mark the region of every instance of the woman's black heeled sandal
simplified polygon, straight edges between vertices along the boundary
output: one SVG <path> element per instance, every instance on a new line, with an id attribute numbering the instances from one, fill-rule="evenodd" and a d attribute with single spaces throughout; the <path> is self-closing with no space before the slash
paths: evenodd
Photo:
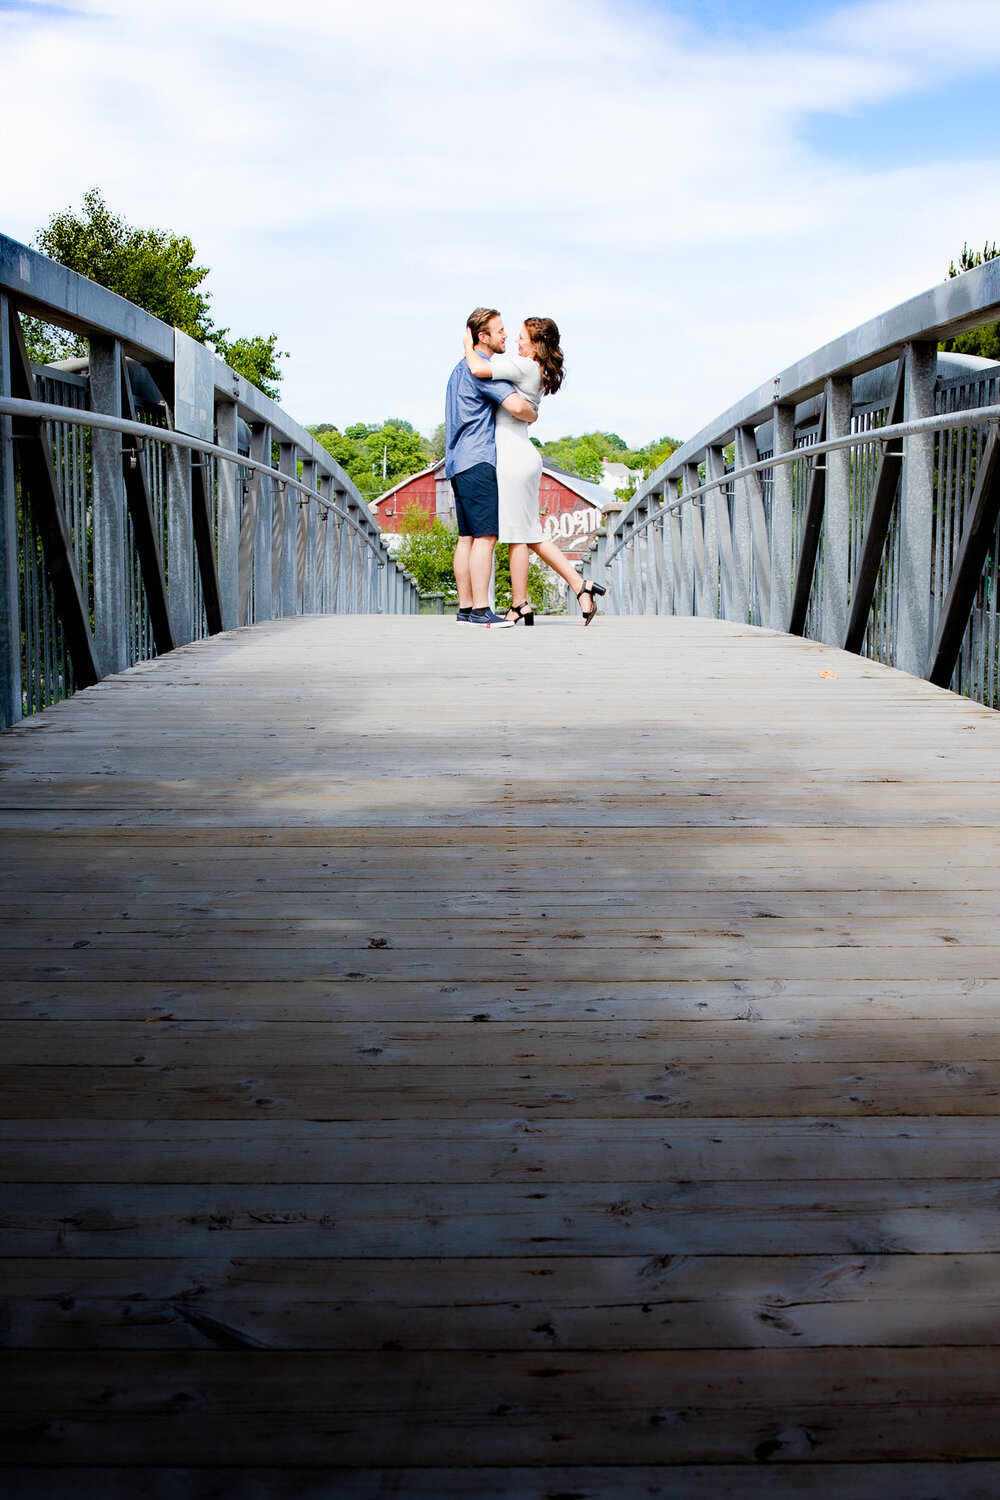
<path id="1" fill-rule="evenodd" d="M 513 616 L 513 622 L 515 625 L 520 622 L 527 627 L 532 627 L 534 624 L 534 609 L 526 602 L 518 606 L 512 606 L 507 612 L 508 617 Z"/>
<path id="2" fill-rule="evenodd" d="M 588 626 L 598 613 L 595 595 L 603 595 L 607 592 L 605 587 L 592 581 L 587 581 L 583 585 L 577 595 L 578 602 L 582 601 L 582 597 L 586 594 L 590 600 L 591 608 L 584 613 L 581 605 L 581 611 L 584 615 L 584 627 Z"/>

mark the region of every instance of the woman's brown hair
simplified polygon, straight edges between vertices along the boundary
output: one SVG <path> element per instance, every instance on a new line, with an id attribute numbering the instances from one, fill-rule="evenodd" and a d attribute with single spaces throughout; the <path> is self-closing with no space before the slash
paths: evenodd
<path id="1" fill-rule="evenodd" d="M 541 371 L 541 389 L 543 394 L 550 395 L 559 390 L 564 378 L 564 357 L 559 342 L 559 330 L 555 322 L 550 318 L 529 317 L 524 320 L 524 325 L 533 346 L 535 359 Z"/>

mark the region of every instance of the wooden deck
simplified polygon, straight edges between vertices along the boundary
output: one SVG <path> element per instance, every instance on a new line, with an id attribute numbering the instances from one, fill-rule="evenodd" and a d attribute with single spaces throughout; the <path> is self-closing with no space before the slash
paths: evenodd
<path id="1" fill-rule="evenodd" d="M 486 1500 L 789 1500 L 793 1497 L 990 1500 L 1000 1493 L 1000 928 L 1000 717 L 913 679 L 817 645 L 711 621 L 656 619 L 542 622 L 534 631 L 476 632 L 448 620 L 340 618 L 280 622 L 196 645 L 109 681 L 0 738 L 4 976 L 0 1170 L 4 1495 L 10 1500 Z"/>

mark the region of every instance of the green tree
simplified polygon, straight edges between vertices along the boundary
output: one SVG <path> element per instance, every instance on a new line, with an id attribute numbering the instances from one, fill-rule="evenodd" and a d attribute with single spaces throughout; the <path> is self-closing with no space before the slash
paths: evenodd
<path id="1" fill-rule="evenodd" d="M 629 449 L 618 434 L 598 431 L 575 437 L 567 436 L 543 445 L 541 449 L 544 458 L 557 466 L 588 480 L 599 482 L 603 475 L 603 461 L 620 462 L 633 469 L 640 469 L 646 477 L 680 445 L 679 441 L 669 437 L 660 438 L 641 449 Z"/>
<path id="2" fill-rule="evenodd" d="M 1000 362 L 1000 323 L 992 323 L 957 335 L 940 343 L 939 349 L 949 352 L 958 352 L 983 357 Z M 967 243 L 963 244 L 963 251 L 957 266 L 953 260 L 949 267 L 948 278 L 954 278 L 984 263 L 1000 256 L 1000 249 L 995 242 L 991 244 L 987 241 L 982 251 L 971 251 Z"/>
<path id="3" fill-rule="evenodd" d="M 342 431 L 325 423 L 309 429 L 341 466 L 366 498 L 373 498 L 402 479 L 427 467 L 431 459 L 427 445 L 410 423 L 398 418 L 387 418 L 381 425 L 351 424 Z"/>
<path id="4" fill-rule="evenodd" d="M 458 536 L 457 528 L 448 527 L 438 516 L 430 517 L 418 503 L 412 502 L 404 507 L 399 520 L 399 529 L 403 538 L 396 559 L 413 574 L 422 593 L 443 593 L 457 598 L 457 587 L 454 573 L 453 556 Z"/>
<path id="5" fill-rule="evenodd" d="M 435 429 L 433 433 L 427 441 L 427 445 L 431 461 L 438 461 L 445 456 L 445 426 L 442 421 Z"/>
<path id="6" fill-rule="evenodd" d="M 543 457 L 557 466 L 588 480 L 599 482 L 603 473 L 602 459 L 619 459 L 625 449 L 625 445 L 617 435 L 600 432 L 593 432 L 577 437 L 567 436 L 544 444 L 541 449 Z"/>
<path id="7" fill-rule="evenodd" d="M 283 373 L 278 362 L 289 355 L 289 351 L 277 350 L 277 334 L 246 336 L 230 341 L 227 336 L 228 330 L 216 330 L 210 341 L 219 355 L 229 366 L 273 400 L 277 397 Z"/>
<path id="8" fill-rule="evenodd" d="M 55 261 L 106 287 L 199 341 L 211 345 L 231 366 L 270 396 L 276 395 L 282 376 L 279 362 L 287 353 L 277 349 L 277 334 L 229 338 L 229 330 L 213 326 L 209 305 L 211 296 L 202 286 L 210 268 L 195 264 L 195 248 L 189 237 L 158 229 L 133 227 L 109 209 L 97 187 L 85 192 L 80 213 L 68 208 L 54 215 L 34 239 L 36 247 Z M 31 319 L 27 331 L 31 356 L 41 362 L 87 353 L 85 339 Z"/>

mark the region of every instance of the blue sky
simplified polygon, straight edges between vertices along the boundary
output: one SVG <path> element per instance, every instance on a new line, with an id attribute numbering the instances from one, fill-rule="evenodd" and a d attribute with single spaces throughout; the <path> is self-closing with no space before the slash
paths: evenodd
<path id="1" fill-rule="evenodd" d="M 468 307 L 483 301 L 499 304 L 511 329 L 527 314 L 553 315 L 561 325 L 569 378 L 560 396 L 542 405 L 540 436 L 604 426 L 637 443 L 668 432 L 681 437 L 807 351 L 941 278 L 964 242 L 1000 238 L 1000 150 L 993 116 L 1000 64 L 1000 6 L 991 0 L 865 0 L 861 3 L 712 0 L 426 0 L 282 0 L 83 0 L 45 7 L 0 0 L 0 84 L 12 143 L 32 119 L 32 153 L 8 143 L 2 230 L 27 241 L 51 214 L 95 184 L 126 218 L 188 232 L 211 269 L 215 316 L 235 331 L 276 331 L 290 353 L 282 403 L 303 421 L 377 421 L 392 413 L 433 429 Z"/>

